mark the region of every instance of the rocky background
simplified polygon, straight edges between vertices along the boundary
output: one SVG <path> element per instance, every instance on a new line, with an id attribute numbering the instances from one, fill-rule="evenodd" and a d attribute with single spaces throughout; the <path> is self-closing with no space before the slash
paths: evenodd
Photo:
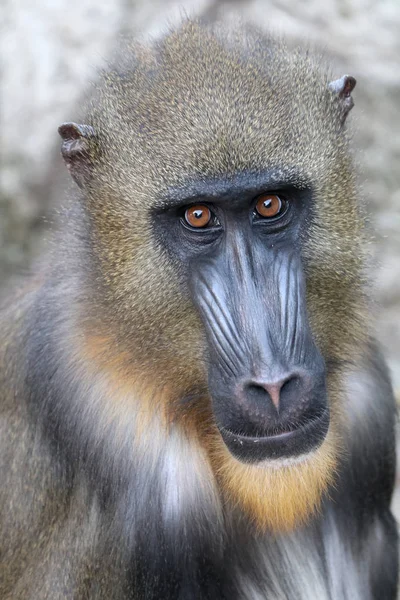
<path id="1" fill-rule="evenodd" d="M 64 0 L 2 0 L 0 15 L 0 60 L 1 86 L 0 159 L 0 291 L 11 275 L 23 271 L 40 251 L 45 251 L 47 220 L 51 207 L 62 201 L 66 186 L 66 178 L 59 154 L 60 141 L 56 129 L 62 121 L 76 119 L 80 101 L 87 91 L 89 79 L 95 77 L 95 70 L 113 51 L 121 35 L 132 33 L 142 36 L 159 36 L 168 24 L 177 22 L 185 15 L 199 15 L 209 20 L 241 17 L 283 34 L 295 41 L 304 39 L 323 50 L 330 60 L 336 77 L 348 72 L 356 77 L 358 84 L 354 94 L 356 106 L 349 119 L 355 131 L 354 143 L 358 153 L 360 178 L 363 182 L 362 197 L 369 205 L 375 232 L 371 238 L 377 294 L 380 305 L 379 332 L 392 371 L 395 389 L 400 392 L 400 113 L 400 5 L 398 0 L 258 0 L 251 1 L 237 0 Z"/>

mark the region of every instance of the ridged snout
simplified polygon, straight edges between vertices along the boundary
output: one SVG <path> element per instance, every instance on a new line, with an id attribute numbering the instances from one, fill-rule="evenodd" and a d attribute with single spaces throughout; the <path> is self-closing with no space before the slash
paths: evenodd
<path id="1" fill-rule="evenodd" d="M 299 260 L 294 254 L 276 254 L 263 264 L 254 254 L 235 255 L 234 259 L 205 266 L 197 282 L 196 295 L 201 316 L 206 330 L 209 347 L 209 385 L 215 420 L 228 447 L 235 455 L 246 460 L 260 460 L 266 458 L 298 455 L 309 451 L 321 443 L 325 436 L 329 425 L 329 412 L 327 406 L 326 378 L 324 361 L 313 339 L 307 316 L 304 278 Z"/>

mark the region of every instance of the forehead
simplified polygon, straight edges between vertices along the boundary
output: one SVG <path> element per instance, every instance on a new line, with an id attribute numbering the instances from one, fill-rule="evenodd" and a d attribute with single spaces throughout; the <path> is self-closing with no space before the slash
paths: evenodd
<path id="1" fill-rule="evenodd" d="M 109 75 L 103 90 L 103 103 L 98 114 L 100 129 L 109 133 L 107 151 L 114 153 L 115 162 L 131 169 L 154 170 L 170 184 L 193 175 L 206 176 L 276 168 L 285 164 L 287 168 L 303 169 L 309 179 L 311 163 L 314 169 L 323 168 L 322 163 L 332 156 L 332 142 L 336 135 L 331 97 L 327 87 L 328 79 L 307 53 L 291 52 L 281 43 L 258 32 L 241 31 L 217 33 L 190 23 L 166 38 L 147 52 L 136 50 L 130 70 Z"/>

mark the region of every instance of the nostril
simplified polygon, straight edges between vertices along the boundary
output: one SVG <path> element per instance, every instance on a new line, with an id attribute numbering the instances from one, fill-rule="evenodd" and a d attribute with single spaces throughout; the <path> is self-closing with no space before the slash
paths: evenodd
<path id="1" fill-rule="evenodd" d="M 247 399 L 252 403 L 264 408 L 267 403 L 271 403 L 275 408 L 277 412 L 279 412 L 280 394 L 280 390 L 281 386 L 278 384 L 268 384 L 251 382 L 246 385 L 244 389 Z"/>
<path id="2" fill-rule="evenodd" d="M 256 377 L 241 380 L 237 385 L 230 407 L 231 411 L 229 429 L 251 437 L 259 437 L 289 432 L 304 426 L 311 421 L 319 419 L 327 409 L 325 380 L 311 372 L 304 369 L 295 369 L 291 371 L 282 371 L 274 377 L 268 378 L 269 373 Z"/>
<path id="3" fill-rule="evenodd" d="M 249 399 L 254 400 L 261 402 L 265 402 L 269 395 L 267 390 L 265 389 L 263 385 L 255 383 L 250 383 L 244 386 L 244 390 L 246 395 Z"/>
<path id="4" fill-rule="evenodd" d="M 249 401 L 254 402 L 258 405 L 261 403 L 271 402 L 275 409 L 279 414 L 282 403 L 285 405 L 297 396 L 301 390 L 301 379 L 297 374 L 272 382 L 257 382 L 253 381 L 248 383 L 244 386 L 244 391 Z"/>
<path id="5" fill-rule="evenodd" d="M 284 401 L 296 395 L 298 395 L 302 387 L 302 383 L 301 378 L 297 375 L 293 375 L 284 380 L 281 386 L 280 391 L 281 400 Z"/>

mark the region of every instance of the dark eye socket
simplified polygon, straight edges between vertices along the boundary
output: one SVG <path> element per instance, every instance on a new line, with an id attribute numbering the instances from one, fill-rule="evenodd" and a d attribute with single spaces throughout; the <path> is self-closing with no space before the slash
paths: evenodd
<path id="1" fill-rule="evenodd" d="M 193 229 L 203 229 L 214 226 L 219 224 L 218 219 L 208 206 L 203 204 L 198 204 L 189 207 L 185 210 L 183 219 L 186 225 Z"/>
<path id="2" fill-rule="evenodd" d="M 201 230 L 208 229 L 220 226 L 218 218 L 208 205 L 204 204 L 195 204 L 184 209 L 181 219 L 184 225 L 190 229 L 197 230 Z M 286 213 L 288 206 L 288 202 L 284 197 L 271 193 L 266 193 L 261 195 L 257 198 L 254 210 L 254 214 L 258 220 L 272 221 L 276 221 Z"/>
<path id="3" fill-rule="evenodd" d="M 282 197 L 275 194 L 263 194 L 258 197 L 256 202 L 255 209 L 255 214 L 265 220 L 276 219 L 282 216 L 286 212 L 287 208 L 287 201 Z"/>

